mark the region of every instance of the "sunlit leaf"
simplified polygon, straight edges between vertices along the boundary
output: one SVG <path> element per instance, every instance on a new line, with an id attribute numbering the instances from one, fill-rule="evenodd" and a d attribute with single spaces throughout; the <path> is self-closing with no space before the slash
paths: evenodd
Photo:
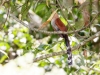
<path id="1" fill-rule="evenodd" d="M 67 26 L 67 21 L 62 17 L 60 17 L 60 20 L 65 24 L 63 25 Z"/>
<path id="2" fill-rule="evenodd" d="M 49 64 L 47 63 L 49 62 L 44 61 L 40 61 L 39 66 L 43 67 Z"/>
<path id="3" fill-rule="evenodd" d="M 62 61 L 58 59 L 59 60 L 55 60 L 55 63 L 59 66 L 61 67 L 62 65 Z"/>
<path id="4" fill-rule="evenodd" d="M 0 51 L 0 52 L 4 54 L 5 55 L 7 55 L 5 56 L 9 58 L 7 53 L 5 51 L 1 50 Z"/>
<path id="5" fill-rule="evenodd" d="M 49 8 L 49 0 L 46 0 L 46 4 Z"/>
<path id="6" fill-rule="evenodd" d="M 5 42 L 0 42 L 0 47 L 3 46 L 7 47 L 6 48 L 6 50 L 10 48 L 9 44 Z"/>

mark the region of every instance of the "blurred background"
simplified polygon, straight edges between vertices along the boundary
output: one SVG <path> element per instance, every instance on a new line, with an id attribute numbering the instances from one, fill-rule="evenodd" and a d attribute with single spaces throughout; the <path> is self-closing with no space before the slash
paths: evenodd
<path id="1" fill-rule="evenodd" d="M 100 31 L 100 14 L 97 13 L 100 13 L 100 1 L 98 0 L 1 0 L 0 3 L 0 75 L 99 75 L 100 73 L 100 36 L 97 37 L 88 42 L 83 46 L 77 49 L 72 52 L 73 56 L 73 63 L 72 68 L 69 68 L 67 64 L 67 56 L 66 54 L 52 57 L 33 62 L 33 58 L 34 59 L 41 56 L 45 54 L 49 54 L 54 52 L 65 51 L 66 49 L 65 43 L 63 38 L 59 37 L 59 35 L 57 34 L 45 34 L 46 31 L 54 31 L 50 23 L 43 29 L 41 29 L 45 31 L 43 33 L 36 31 L 30 29 L 35 28 L 39 29 L 38 28 L 42 25 L 42 23 L 46 22 L 54 10 L 58 9 L 58 13 L 60 18 L 65 25 L 69 33 L 69 31 L 73 31 L 86 27 L 85 29 L 78 32 L 73 32 L 72 34 L 68 34 L 70 41 L 71 47 L 77 46 L 79 44 L 92 36 L 96 33 Z M 27 27 L 15 20 L 11 15 L 17 18 L 21 21 L 28 25 Z"/>

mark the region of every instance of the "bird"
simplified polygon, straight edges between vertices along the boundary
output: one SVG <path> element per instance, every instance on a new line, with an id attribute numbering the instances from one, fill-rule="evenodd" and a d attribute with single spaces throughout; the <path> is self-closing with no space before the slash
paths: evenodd
<path id="1" fill-rule="evenodd" d="M 55 13 L 51 20 L 51 24 L 52 26 L 55 31 L 67 31 L 67 28 L 64 24 L 60 19 L 58 15 L 58 13 Z M 72 55 L 70 43 L 69 39 L 67 34 L 60 34 L 61 37 L 64 38 L 66 46 L 67 46 L 67 50 L 65 51 L 67 51 L 68 61 L 68 65 L 70 65 L 71 67 L 72 63 Z"/>
<path id="2" fill-rule="evenodd" d="M 42 24 L 39 28 L 40 29 L 44 28 L 51 20 L 51 24 L 54 30 L 57 31 L 67 31 L 67 27 L 65 25 L 61 20 L 57 12 L 58 9 L 57 9 L 54 11 L 53 12 L 47 21 Z M 67 34 L 60 34 L 61 37 L 64 38 L 66 46 L 67 46 L 67 51 L 66 49 L 67 53 L 66 51 L 68 58 L 68 65 L 71 66 L 72 66 L 72 53 L 69 39 Z"/>

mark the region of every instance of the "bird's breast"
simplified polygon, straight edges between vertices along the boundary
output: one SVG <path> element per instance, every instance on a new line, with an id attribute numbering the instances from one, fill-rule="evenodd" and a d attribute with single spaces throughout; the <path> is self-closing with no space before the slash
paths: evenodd
<path id="1" fill-rule="evenodd" d="M 51 24 L 55 31 L 56 29 L 58 32 L 59 29 L 56 24 L 55 21 L 57 19 L 52 19 L 51 22 Z"/>

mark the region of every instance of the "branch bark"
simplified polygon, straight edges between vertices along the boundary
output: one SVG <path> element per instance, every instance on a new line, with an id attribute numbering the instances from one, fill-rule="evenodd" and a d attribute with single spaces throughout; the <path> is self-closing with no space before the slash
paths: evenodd
<path id="1" fill-rule="evenodd" d="M 9 14 L 10 16 L 11 17 L 18 22 L 28 28 L 33 31 L 39 32 L 47 34 L 51 34 L 49 35 L 54 34 L 74 34 L 89 27 L 94 21 L 98 16 L 100 13 L 100 11 L 92 20 L 88 25 L 80 29 L 68 32 L 60 31 L 48 31 L 42 30 L 35 28 L 30 27 L 31 25 L 30 24 L 28 25 L 24 23 L 24 22 L 20 20 L 11 13 Z"/>
<path id="2" fill-rule="evenodd" d="M 42 55 L 39 57 L 34 58 L 33 61 L 33 62 L 37 62 L 37 61 L 45 59 L 51 57 L 61 55 L 66 54 L 66 51 L 58 51 L 60 52 L 55 52 L 48 54 Z M 87 43 L 88 42 L 94 39 L 95 38 L 100 36 L 100 31 L 98 32 L 90 37 L 90 38 L 87 39 L 76 46 L 74 47 L 72 47 L 72 51 L 73 51 L 81 47 Z"/>

